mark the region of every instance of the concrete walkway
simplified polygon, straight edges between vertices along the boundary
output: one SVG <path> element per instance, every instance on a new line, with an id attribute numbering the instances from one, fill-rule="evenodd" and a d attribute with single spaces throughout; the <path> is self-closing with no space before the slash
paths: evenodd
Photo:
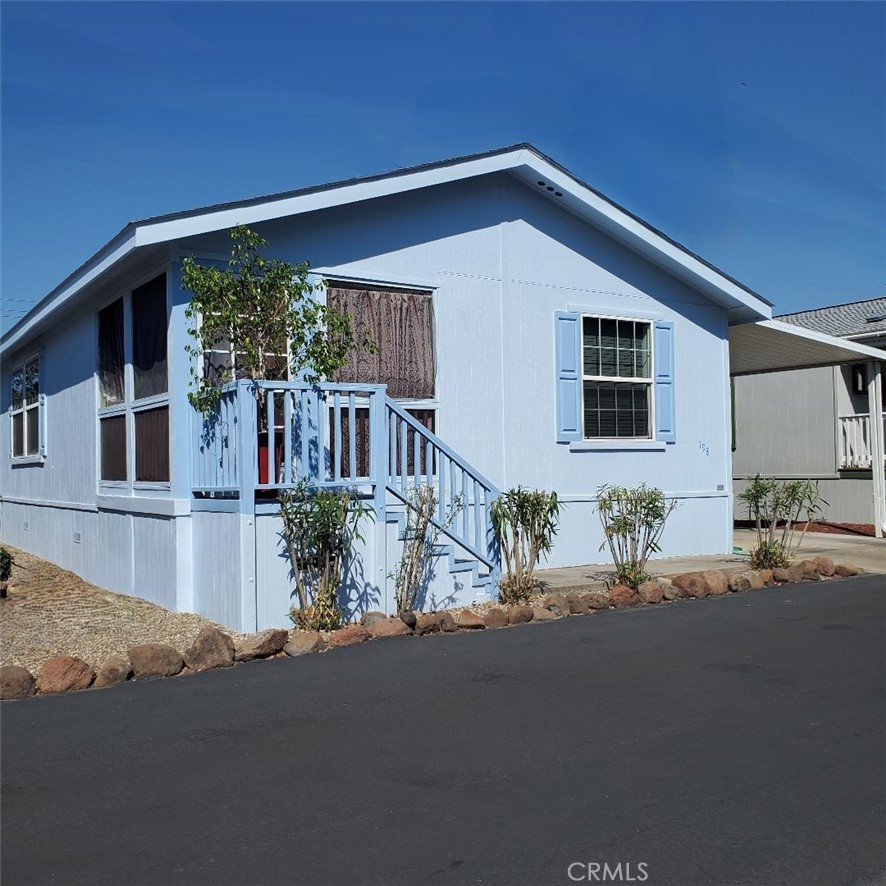
<path id="1" fill-rule="evenodd" d="M 871 573 L 886 573 L 886 539 L 822 533 L 807 533 L 800 548 L 798 559 L 827 556 L 839 563 L 852 563 Z M 710 569 L 736 569 L 748 564 L 748 552 L 755 543 L 755 532 L 749 529 L 735 529 L 733 542 L 737 552 L 732 554 L 689 557 L 663 558 L 650 561 L 649 570 L 653 575 L 663 576 Z M 536 576 L 546 590 L 564 592 L 570 590 L 587 590 L 603 587 L 612 576 L 612 564 L 601 563 L 575 567 L 537 570 Z"/>

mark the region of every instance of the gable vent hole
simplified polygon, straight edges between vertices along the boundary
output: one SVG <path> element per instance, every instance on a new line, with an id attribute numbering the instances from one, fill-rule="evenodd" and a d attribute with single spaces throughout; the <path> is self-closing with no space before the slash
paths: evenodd
<path id="1" fill-rule="evenodd" d="M 561 197 L 563 196 L 562 192 L 556 191 L 555 194 L 556 197 Z"/>
<path id="2" fill-rule="evenodd" d="M 552 192 L 554 191 L 554 188 L 550 186 L 547 186 L 546 189 L 547 191 Z"/>
<path id="3" fill-rule="evenodd" d="M 538 181 L 537 184 L 539 186 L 545 186 L 546 184 L 546 182 L 542 181 Z"/>

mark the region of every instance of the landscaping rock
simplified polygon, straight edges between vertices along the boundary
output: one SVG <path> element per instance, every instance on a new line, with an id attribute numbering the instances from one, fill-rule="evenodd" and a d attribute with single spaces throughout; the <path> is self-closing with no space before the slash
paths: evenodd
<path id="1" fill-rule="evenodd" d="M 804 580 L 806 573 L 803 567 L 798 564 L 794 564 L 786 569 L 789 583 L 798 583 Z"/>
<path id="2" fill-rule="evenodd" d="M 541 607 L 546 609 L 558 616 L 568 616 L 570 612 L 569 604 L 566 601 L 565 597 L 561 594 L 550 594 L 545 596 L 541 603 Z"/>
<path id="3" fill-rule="evenodd" d="M 467 630 L 484 629 L 485 625 L 482 617 L 477 613 L 469 609 L 464 609 L 459 614 L 457 621 L 457 625 L 459 629 Z"/>
<path id="4" fill-rule="evenodd" d="M 780 584 L 789 582 L 791 580 L 787 568 L 777 567 L 772 570 L 773 581 Z"/>
<path id="5" fill-rule="evenodd" d="M 640 601 L 645 604 L 657 604 L 661 602 L 663 598 L 663 592 L 661 587 L 656 581 L 647 581 L 640 584 L 637 591 Z"/>
<path id="6" fill-rule="evenodd" d="M 733 572 L 728 575 L 728 591 L 735 593 L 745 591 L 750 588 L 750 583 L 746 572 Z"/>
<path id="7" fill-rule="evenodd" d="M 508 610 L 508 623 L 511 625 L 526 623 L 530 622 L 533 617 L 532 607 L 525 605 L 511 605 Z"/>
<path id="8" fill-rule="evenodd" d="M 97 672 L 93 686 L 96 688 L 103 688 L 119 684 L 129 679 L 132 674 L 132 667 L 128 659 L 122 656 L 116 655 L 110 657 L 105 661 Z"/>
<path id="9" fill-rule="evenodd" d="M 199 632 L 192 645 L 185 650 L 183 654 L 184 661 L 190 670 L 196 672 L 231 666 L 234 659 L 234 641 L 229 635 L 210 625 L 205 625 Z"/>
<path id="10" fill-rule="evenodd" d="M 673 585 L 669 579 L 659 579 L 659 583 L 662 588 L 663 596 L 664 600 L 669 601 L 677 600 L 682 598 L 683 594 L 681 590 Z"/>
<path id="11" fill-rule="evenodd" d="M 408 636 L 412 634 L 412 630 L 398 617 L 390 617 L 383 620 L 375 621 L 368 628 L 370 636 L 375 639 L 404 636 Z"/>
<path id="12" fill-rule="evenodd" d="M 289 632 L 283 629 L 269 629 L 258 633 L 251 634 L 235 643 L 234 660 L 238 662 L 270 657 L 280 652 L 288 642 Z"/>
<path id="13" fill-rule="evenodd" d="M 565 594 L 565 600 L 570 614 L 577 615 L 586 614 L 590 611 L 588 605 L 580 594 L 573 592 Z"/>
<path id="14" fill-rule="evenodd" d="M 34 696 L 36 683 L 34 676 L 25 668 L 15 665 L 0 666 L 0 699 L 7 700 L 24 698 Z"/>
<path id="15" fill-rule="evenodd" d="M 184 666 L 183 657 L 171 646 L 161 643 L 150 643 L 131 647 L 128 651 L 128 657 L 131 663 L 134 677 L 149 677 L 153 676 L 162 677 L 174 676 L 180 672 Z"/>
<path id="16" fill-rule="evenodd" d="M 775 582 L 774 583 L 773 571 L 770 569 L 763 569 L 759 570 L 756 570 L 760 577 L 763 582 L 764 586 L 772 586 Z"/>
<path id="17" fill-rule="evenodd" d="M 824 556 L 818 556 L 812 559 L 820 575 L 824 577 L 831 577 L 835 575 L 835 563 L 831 558 Z"/>
<path id="18" fill-rule="evenodd" d="M 438 619 L 439 631 L 447 633 L 457 631 L 457 626 L 451 613 L 447 611 L 438 612 Z"/>
<path id="19" fill-rule="evenodd" d="M 315 631 L 300 630 L 292 633 L 289 640 L 284 646 L 282 651 L 289 657 L 297 657 L 303 655 L 322 651 L 327 647 L 327 643 L 323 636 L 319 632 Z"/>
<path id="20" fill-rule="evenodd" d="M 820 580 L 820 577 L 817 563 L 812 559 L 804 559 L 796 565 L 802 570 L 803 576 L 803 580 L 808 581 L 816 581 Z"/>
<path id="21" fill-rule="evenodd" d="M 499 628 L 506 627 L 508 623 L 507 614 L 501 609 L 496 607 L 487 611 L 484 616 L 484 624 L 486 628 Z"/>
<path id="22" fill-rule="evenodd" d="M 764 579 L 759 570 L 749 570 L 743 573 L 747 580 L 751 589 L 761 589 L 766 586 Z"/>
<path id="23" fill-rule="evenodd" d="M 624 585 L 617 584 L 610 590 L 609 601 L 612 606 L 617 609 L 631 608 L 640 604 L 641 599 L 637 592 Z"/>
<path id="24" fill-rule="evenodd" d="M 413 632 L 417 623 L 417 617 L 415 611 L 404 611 L 399 613 L 400 618 Z"/>
<path id="25" fill-rule="evenodd" d="M 37 693 L 46 694 L 80 690 L 88 688 L 94 681 L 95 673 L 92 667 L 82 660 L 73 656 L 64 655 L 49 659 L 42 665 L 37 675 L 36 684 Z"/>
<path id="26" fill-rule="evenodd" d="M 680 591 L 682 596 L 694 598 L 702 598 L 708 596 L 709 592 L 708 586 L 702 577 L 702 573 L 684 573 L 671 578 L 672 585 Z"/>
<path id="27" fill-rule="evenodd" d="M 829 557 L 813 557 L 812 562 L 814 563 L 819 575 L 825 578 L 831 578 L 837 570 L 833 560 Z"/>
<path id="28" fill-rule="evenodd" d="M 439 632 L 441 628 L 439 617 L 439 613 L 418 613 L 414 632 L 416 636 L 423 636 L 427 634 Z"/>
<path id="29" fill-rule="evenodd" d="M 355 624 L 343 627 L 331 632 L 328 641 L 329 648 L 341 648 L 356 645 L 364 642 L 370 638 L 368 630 L 361 625 Z"/>
<path id="30" fill-rule="evenodd" d="M 537 606 L 532 608 L 533 617 L 532 619 L 533 623 L 556 620 L 560 617 L 550 610 L 539 606 Z"/>
<path id="31" fill-rule="evenodd" d="M 728 579 L 726 574 L 720 570 L 707 570 L 702 573 L 701 576 L 707 588 L 709 596 L 720 596 L 726 594 L 728 589 Z"/>
<path id="32" fill-rule="evenodd" d="M 862 569 L 853 564 L 849 563 L 842 564 L 835 565 L 835 575 L 842 577 L 850 577 L 862 574 Z"/>
<path id="33" fill-rule="evenodd" d="M 387 620 L 387 616 L 385 613 L 378 611 L 369 611 L 364 613 L 360 622 L 365 627 L 369 628 L 375 623 Z"/>
<path id="34" fill-rule="evenodd" d="M 605 591 L 601 590 L 597 590 L 584 593 L 583 598 L 589 609 L 594 610 L 600 610 L 609 609 L 610 603 L 609 594 Z"/>

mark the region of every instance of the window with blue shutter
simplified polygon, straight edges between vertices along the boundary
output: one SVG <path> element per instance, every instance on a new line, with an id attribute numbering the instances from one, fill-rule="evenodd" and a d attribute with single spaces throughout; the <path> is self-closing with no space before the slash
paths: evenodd
<path id="1" fill-rule="evenodd" d="M 570 312 L 557 312 L 555 316 L 557 406 L 557 441 L 655 440 L 675 443 L 674 366 L 673 322 L 586 315 Z"/>
<path id="2" fill-rule="evenodd" d="M 671 443 L 676 441 L 675 415 L 674 350 L 674 332 L 673 323 L 669 321 L 656 321 L 654 331 L 655 400 L 655 412 L 656 440 Z"/>
<path id="3" fill-rule="evenodd" d="M 555 316 L 556 403 L 556 440 L 561 443 L 581 440 L 582 436 L 581 415 L 581 317 L 578 313 L 564 312 L 557 312 Z"/>

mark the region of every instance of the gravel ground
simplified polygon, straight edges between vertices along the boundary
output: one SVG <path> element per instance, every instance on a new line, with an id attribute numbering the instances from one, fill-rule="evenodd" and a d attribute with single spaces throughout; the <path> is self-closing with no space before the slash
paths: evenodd
<path id="1" fill-rule="evenodd" d="M 0 664 L 20 664 L 35 674 L 45 659 L 65 654 L 79 657 L 94 667 L 100 666 L 111 654 L 125 654 L 130 646 L 148 642 L 164 642 L 181 651 L 191 644 L 201 628 L 212 622 L 198 615 L 173 612 L 139 598 L 113 593 L 85 582 L 79 577 L 48 562 L 6 545 L 15 560 L 7 599 L 0 601 Z M 241 635 L 222 628 L 236 639 Z"/>

